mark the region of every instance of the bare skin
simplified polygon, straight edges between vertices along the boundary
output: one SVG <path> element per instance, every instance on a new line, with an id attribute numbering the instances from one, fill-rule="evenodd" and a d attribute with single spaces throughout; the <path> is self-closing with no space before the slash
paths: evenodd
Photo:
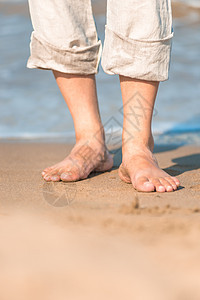
<path id="1" fill-rule="evenodd" d="M 175 177 L 171 176 L 159 168 L 158 164 L 154 155 L 153 154 L 154 143 L 151 129 L 151 125 L 154 105 L 159 83 L 139 80 L 128 78 L 129 77 L 120 76 L 120 80 L 124 111 L 124 118 L 122 142 L 122 163 L 119 169 L 119 175 L 122 180 L 128 183 L 132 183 L 134 188 L 143 192 L 150 192 L 154 191 L 161 192 L 171 192 L 177 189 L 180 184 L 179 180 Z"/>
<path id="2" fill-rule="evenodd" d="M 176 190 L 180 184 L 178 179 L 171 176 L 159 168 L 157 161 L 153 154 L 154 143 L 151 131 L 151 124 L 154 104 L 159 84 L 158 82 L 151 82 L 133 79 L 122 76 L 120 76 L 120 80 L 124 110 L 124 114 L 122 154 L 123 156 L 122 163 L 119 169 L 119 175 L 122 180 L 128 183 L 132 183 L 134 188 L 139 191 L 148 192 L 156 191 L 159 192 L 170 192 Z M 58 85 L 63 96 L 68 106 L 73 118 L 76 136 L 76 144 L 69 155 L 63 160 L 57 164 L 45 169 L 42 173 L 43 178 L 47 181 L 75 181 L 87 178 L 92 171 L 106 171 L 112 168 L 113 164 L 113 160 L 105 145 L 104 130 L 100 118 L 97 98 L 95 76 L 91 75 L 86 76 L 66 74 L 55 71 L 53 71 Z"/>
<path id="3" fill-rule="evenodd" d="M 113 164 L 113 159 L 106 148 L 105 143 L 104 130 L 101 122 L 98 105 L 96 88 L 95 75 L 89 75 L 85 76 L 81 75 L 74 75 L 53 71 L 56 80 L 62 94 L 68 106 L 74 122 L 76 137 L 76 144 L 69 155 L 63 160 L 57 164 L 45 169 L 42 173 L 43 178 L 47 181 L 75 181 L 87 178 L 92 171 L 106 171 L 112 168 Z"/>

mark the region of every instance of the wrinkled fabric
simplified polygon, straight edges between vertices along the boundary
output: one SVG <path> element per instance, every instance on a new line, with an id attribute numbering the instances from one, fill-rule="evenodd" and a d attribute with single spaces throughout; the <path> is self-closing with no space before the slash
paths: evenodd
<path id="1" fill-rule="evenodd" d="M 91 0 L 41 0 L 29 0 L 30 13 L 34 31 L 32 32 L 30 46 L 30 56 L 27 63 L 27 68 L 37 68 L 55 70 L 66 73 L 77 74 L 94 74 L 98 73 L 98 66 L 102 55 L 101 63 L 104 71 L 108 74 L 117 74 L 139 79 L 151 81 L 163 81 L 168 79 L 170 62 L 172 37 L 173 37 L 171 4 L 171 0 L 107 0 L 107 19 L 105 29 L 105 39 L 103 49 L 101 41 L 98 37 L 92 10 Z"/>

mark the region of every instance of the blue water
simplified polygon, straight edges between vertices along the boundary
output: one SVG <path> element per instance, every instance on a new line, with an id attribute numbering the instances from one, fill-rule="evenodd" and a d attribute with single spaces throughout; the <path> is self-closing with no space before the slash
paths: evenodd
<path id="1" fill-rule="evenodd" d="M 4 14 L 0 12 L 0 134 L 0 138 L 19 138 L 30 139 L 63 138 L 68 140 L 73 139 L 74 135 L 72 118 L 57 87 L 51 71 L 31 70 L 26 68 L 26 64 L 29 54 L 29 44 L 32 28 L 28 14 Z M 174 28 L 175 34 L 173 42 L 172 58 L 169 81 L 161 83 L 156 105 L 153 123 L 153 128 L 157 142 L 168 143 L 186 143 L 200 144 L 200 29 L 200 14 L 194 10 L 184 18 L 174 19 Z M 97 82 L 100 109 L 103 122 L 108 130 L 111 124 L 115 131 L 120 134 L 122 125 L 122 117 L 120 110 L 122 104 L 118 76 L 112 76 L 105 74 L 100 66 Z M 103 42 L 104 34 L 105 16 L 96 16 L 96 22 L 99 36 Z M 191 1 L 197 7 L 200 1 Z M 16 3 L 21 1 L 11 1 Z"/>

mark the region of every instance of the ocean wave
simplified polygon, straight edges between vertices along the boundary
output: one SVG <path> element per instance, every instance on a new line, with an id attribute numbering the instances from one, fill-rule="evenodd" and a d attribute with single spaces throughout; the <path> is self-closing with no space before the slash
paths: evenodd
<path id="1" fill-rule="evenodd" d="M 0 134 L 0 143 L 5 142 L 40 142 L 44 143 L 48 142 L 55 143 L 62 143 L 75 144 L 75 136 L 74 132 L 70 131 L 69 132 L 51 133 L 42 133 L 38 132 L 32 133 L 28 132 L 14 133 L 7 134 L 9 133 Z M 164 145 L 172 144 L 181 145 L 200 145 L 200 128 L 192 129 L 183 129 L 167 131 L 158 130 L 153 130 L 154 138 L 157 145 L 161 144 Z M 106 142 L 110 147 L 115 146 L 121 147 L 121 127 L 115 127 L 112 133 L 112 138 L 111 133 L 106 131 L 105 139 L 106 137 Z"/>

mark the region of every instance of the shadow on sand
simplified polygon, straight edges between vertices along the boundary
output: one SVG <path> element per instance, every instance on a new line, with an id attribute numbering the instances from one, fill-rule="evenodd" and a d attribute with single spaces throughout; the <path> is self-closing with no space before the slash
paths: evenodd
<path id="1" fill-rule="evenodd" d="M 200 153 L 198 154 L 193 154 L 180 157 L 177 157 L 171 160 L 174 164 L 164 169 L 164 171 L 165 171 L 172 176 L 176 176 L 184 173 L 188 171 L 200 169 Z M 158 153 L 171 151 L 179 148 L 182 146 L 174 145 L 156 145 L 155 147 L 154 154 Z M 122 150 L 123 149 L 119 148 L 110 152 L 115 155 L 114 156 L 114 165 L 113 169 L 117 169 L 120 165 L 122 160 Z"/>

